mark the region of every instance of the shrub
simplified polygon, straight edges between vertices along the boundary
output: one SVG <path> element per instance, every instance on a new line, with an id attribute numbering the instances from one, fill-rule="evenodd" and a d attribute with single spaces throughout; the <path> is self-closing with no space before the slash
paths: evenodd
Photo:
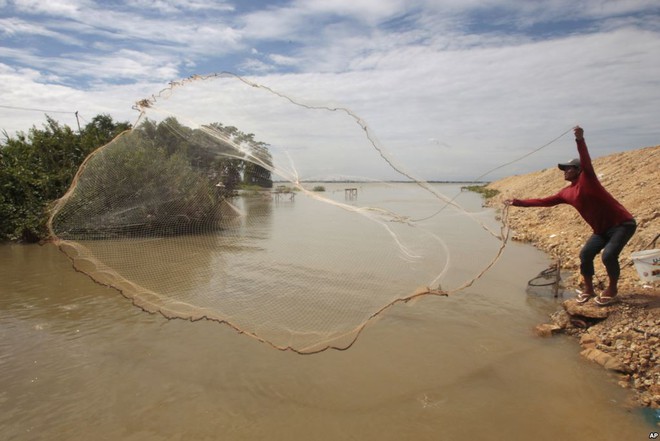
<path id="1" fill-rule="evenodd" d="M 499 190 L 487 188 L 487 183 L 482 185 L 476 185 L 464 186 L 460 189 L 475 192 L 481 194 L 484 199 L 488 199 L 493 197 L 499 194 Z"/>

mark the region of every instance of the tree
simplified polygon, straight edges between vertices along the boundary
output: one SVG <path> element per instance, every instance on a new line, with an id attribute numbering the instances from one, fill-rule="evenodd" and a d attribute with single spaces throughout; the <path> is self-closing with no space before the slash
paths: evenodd
<path id="1" fill-rule="evenodd" d="M 78 133 L 47 116 L 47 123 L 40 129 L 34 128 L 6 139 L 0 146 L 0 239 L 35 241 L 46 237 L 47 208 L 53 201 L 62 197 L 68 189 L 82 162 L 95 151 L 80 176 L 79 190 L 80 216 L 139 199 L 141 203 L 109 215 L 103 220 L 115 227 L 128 223 L 171 226 L 177 224 L 197 225 L 217 216 L 218 188 L 222 197 L 232 195 L 241 182 L 272 188 L 271 174 L 272 158 L 265 143 L 256 141 L 253 134 L 245 134 L 235 127 L 215 123 L 194 129 L 182 125 L 173 117 L 157 123 L 147 120 L 128 133 L 131 124 L 114 122 L 109 115 L 98 115 Z M 87 187 L 85 173 L 95 168 L 96 178 L 102 179 L 101 185 Z"/>
<path id="2" fill-rule="evenodd" d="M 247 184 L 254 185 L 258 185 L 265 188 L 272 188 L 272 182 L 270 168 L 272 168 L 272 157 L 268 149 L 268 144 L 255 140 L 255 135 L 251 133 L 246 134 L 232 126 L 224 126 L 220 123 L 214 123 L 208 126 L 218 132 L 220 137 L 225 137 L 228 142 L 224 142 L 225 150 L 229 156 L 237 158 L 243 158 L 243 163 L 240 169 L 243 175 L 242 181 Z M 232 171 L 230 180 L 233 184 L 236 177 L 234 173 L 239 168 L 232 164 L 226 164 L 222 167 Z M 224 144 L 221 140 L 219 144 Z"/>
<path id="3" fill-rule="evenodd" d="M 21 132 L 12 137 L 8 136 L 0 146 L 0 240 L 14 240 L 18 239 L 31 242 L 36 241 L 46 236 L 47 207 L 50 202 L 62 196 L 68 188 L 80 164 L 91 151 L 108 142 L 118 133 L 130 127 L 129 123 L 115 123 L 108 115 L 98 115 L 79 134 L 46 115 L 46 122 L 40 130 L 34 126 L 26 133 Z"/>
<path id="4" fill-rule="evenodd" d="M 72 239 L 93 236 L 104 238 L 117 236 L 182 234 L 203 228 L 212 229 L 216 227 L 219 213 L 217 199 L 211 182 L 190 164 L 189 158 L 183 152 L 175 151 L 170 154 L 172 145 L 163 145 L 144 136 L 146 132 L 135 130 L 118 137 L 87 161 L 84 171 L 80 175 L 73 193 L 58 210 L 53 219 L 53 226 L 58 236 Z"/>
<path id="5" fill-rule="evenodd" d="M 115 123 L 110 115 L 102 114 L 94 117 L 90 123 L 86 125 L 81 134 L 81 143 L 87 151 L 83 152 L 82 160 L 92 151 L 97 148 L 108 143 L 122 132 L 131 129 L 130 123 Z"/>
<path id="6" fill-rule="evenodd" d="M 273 184 L 270 169 L 268 168 L 272 168 L 272 157 L 268 149 L 268 145 L 262 142 L 251 141 L 250 146 L 252 159 L 246 163 L 244 173 L 244 182 L 248 184 L 258 185 L 265 188 L 272 188 Z"/>

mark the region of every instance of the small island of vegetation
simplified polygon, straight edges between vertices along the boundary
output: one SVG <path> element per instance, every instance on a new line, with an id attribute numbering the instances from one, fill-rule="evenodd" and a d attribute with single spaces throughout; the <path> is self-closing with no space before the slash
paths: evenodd
<path id="1" fill-rule="evenodd" d="M 253 134 L 246 134 L 234 127 L 214 123 L 199 129 L 190 129 L 171 117 L 159 123 L 147 120 L 134 129 L 126 122 L 117 123 L 108 115 L 99 115 L 77 132 L 49 117 L 42 129 L 34 127 L 26 133 L 8 136 L 0 145 L 0 241 L 15 240 L 33 243 L 48 237 L 47 223 L 53 203 L 67 194 L 65 207 L 58 206 L 52 223 L 65 234 L 95 231 L 102 235 L 111 230 L 116 234 L 156 231 L 164 232 L 213 224 L 220 215 L 219 205 L 222 198 L 232 197 L 241 186 L 272 188 L 271 172 L 267 168 L 273 164 L 267 144 L 255 140 Z M 67 193 L 75 178 L 75 190 Z"/>

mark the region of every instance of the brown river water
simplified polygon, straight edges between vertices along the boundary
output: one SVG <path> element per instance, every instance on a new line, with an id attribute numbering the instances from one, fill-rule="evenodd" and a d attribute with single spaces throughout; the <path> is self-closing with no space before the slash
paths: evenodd
<path id="1" fill-rule="evenodd" d="M 527 245 L 510 243 L 498 263 L 471 287 L 448 297 L 423 297 L 411 303 L 395 305 L 369 324 L 347 351 L 329 350 L 311 356 L 278 350 L 216 322 L 173 319 L 141 311 L 114 289 L 94 283 L 87 275 L 74 270 L 68 258 L 53 245 L 0 245 L 0 440 L 476 440 L 624 440 L 647 439 L 652 429 L 639 413 L 625 408 L 625 393 L 610 374 L 580 357 L 578 343 L 562 336 L 546 339 L 535 337 L 532 331 L 562 299 L 526 291 L 527 281 L 551 264 L 546 255 Z M 474 264 L 469 252 L 454 254 L 455 273 Z M 479 196 L 466 193 L 459 201 L 470 209 L 480 210 Z M 277 225 L 278 210 L 289 212 L 297 201 L 272 205 L 273 225 Z M 480 238 L 462 233 L 462 249 Z"/>

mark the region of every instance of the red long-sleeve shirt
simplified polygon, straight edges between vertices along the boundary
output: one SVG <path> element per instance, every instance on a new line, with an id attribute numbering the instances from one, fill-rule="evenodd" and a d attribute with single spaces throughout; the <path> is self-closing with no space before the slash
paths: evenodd
<path id="1" fill-rule="evenodd" d="M 576 140 L 582 171 L 576 180 L 553 196 L 537 199 L 513 199 L 511 205 L 525 207 L 547 207 L 565 203 L 573 206 L 591 227 L 596 234 L 602 234 L 612 227 L 633 219 L 632 215 L 602 186 L 595 173 L 585 141 L 581 140 Z"/>

